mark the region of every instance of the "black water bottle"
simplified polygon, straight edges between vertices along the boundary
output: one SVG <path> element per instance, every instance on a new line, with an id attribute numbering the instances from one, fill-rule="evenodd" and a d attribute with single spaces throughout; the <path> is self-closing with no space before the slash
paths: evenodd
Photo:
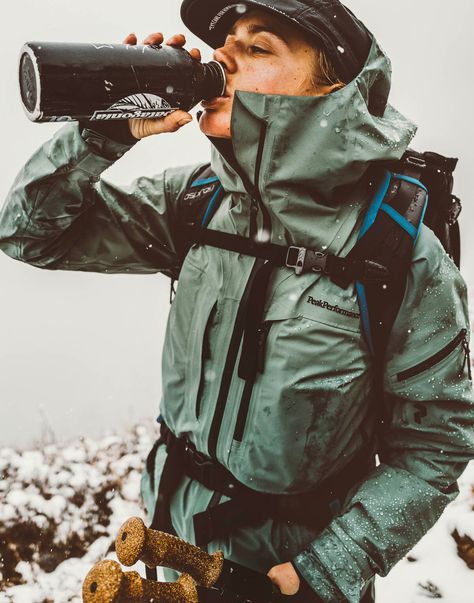
<path id="1" fill-rule="evenodd" d="M 213 61 L 204 64 L 192 58 L 186 50 L 167 46 L 85 43 L 27 42 L 20 52 L 19 73 L 21 98 L 26 113 L 30 120 L 37 122 L 49 122 L 83 120 L 101 121 L 122 120 L 134 118 L 161 118 L 178 109 L 187 111 L 203 100 L 225 95 L 226 79 L 223 67 L 219 62 Z"/>

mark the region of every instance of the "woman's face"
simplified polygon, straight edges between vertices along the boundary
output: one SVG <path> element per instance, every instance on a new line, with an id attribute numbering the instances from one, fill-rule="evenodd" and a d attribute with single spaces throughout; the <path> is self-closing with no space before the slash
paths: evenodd
<path id="1" fill-rule="evenodd" d="M 207 136 L 231 138 L 231 115 L 235 90 L 267 94 L 314 96 L 326 94 L 332 90 L 332 86 L 315 87 L 313 82 L 317 73 L 317 62 L 316 51 L 304 38 L 301 32 L 295 27 L 281 19 L 261 10 L 252 10 L 240 18 L 229 32 L 223 46 L 214 52 L 214 58 L 225 65 L 227 80 L 226 95 L 202 103 L 204 111 L 200 121 L 200 128 Z"/>

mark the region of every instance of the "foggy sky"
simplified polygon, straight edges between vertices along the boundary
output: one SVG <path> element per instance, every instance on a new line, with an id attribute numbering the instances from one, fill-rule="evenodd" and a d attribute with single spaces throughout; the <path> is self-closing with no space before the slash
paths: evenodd
<path id="1" fill-rule="evenodd" d="M 42 436 L 64 438 L 79 434 L 96 435 L 106 427 L 120 427 L 142 416 L 156 416 L 159 410 L 161 349 L 168 307 L 168 279 L 162 276 L 106 275 L 45 271 L 21 264 L 0 253 L 0 310 L 1 332 L 0 357 L 0 445 L 23 446 Z M 393 61 L 392 104 L 420 126 L 412 146 L 419 150 L 432 150 L 461 159 L 456 172 L 455 192 L 462 198 L 463 273 L 472 286 L 474 282 L 474 260 L 469 229 L 474 213 L 471 179 L 474 166 L 472 100 L 472 29 L 474 6 L 471 0 L 454 0 L 448 4 L 439 0 L 347 0 L 346 4 L 368 25 Z M 179 21 L 179 1 L 167 0 L 131 3 L 120 0 L 70 2 L 63 0 L 17 0 L 4 7 L 0 107 L 3 117 L 2 140 L 2 177 L 0 181 L 0 205 L 19 170 L 33 152 L 62 126 L 30 123 L 21 106 L 17 81 L 18 53 L 24 41 L 120 42 L 129 32 L 136 32 L 140 40 L 153 31 L 162 31 L 167 35 L 186 31 Z M 118 184 L 127 184 L 140 175 L 153 175 L 170 166 L 205 161 L 209 156 L 208 143 L 193 122 L 178 133 L 143 140 L 104 174 L 106 178 Z M 189 34 L 190 45 L 203 48 L 203 44 Z M 210 59 L 209 48 L 203 58 Z"/>

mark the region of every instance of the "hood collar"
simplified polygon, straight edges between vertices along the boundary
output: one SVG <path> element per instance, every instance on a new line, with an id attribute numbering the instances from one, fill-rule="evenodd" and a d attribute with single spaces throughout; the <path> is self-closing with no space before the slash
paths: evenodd
<path id="1" fill-rule="evenodd" d="M 416 132 L 416 126 L 388 103 L 391 77 L 390 61 L 373 37 L 370 53 L 360 74 L 346 86 L 326 96 L 315 97 L 305 96 L 267 95 L 241 91 L 235 93 L 232 115 L 232 152 L 220 153 L 217 148 L 226 148 L 226 144 L 214 146 L 212 153 L 212 166 L 227 192 L 245 193 L 249 183 L 257 187 L 263 201 L 271 213 L 289 229 L 296 223 L 288 224 L 288 215 L 301 216 L 322 214 L 333 220 L 347 202 L 347 194 L 362 177 L 372 163 L 400 159 Z M 239 173 L 248 180 L 246 188 Z M 258 182 L 254 181 L 257 172 Z"/>

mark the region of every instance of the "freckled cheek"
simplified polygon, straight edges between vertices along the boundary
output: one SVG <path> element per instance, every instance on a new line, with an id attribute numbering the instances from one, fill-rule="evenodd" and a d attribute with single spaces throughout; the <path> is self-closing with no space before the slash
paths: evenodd
<path id="1" fill-rule="evenodd" d="M 288 70 L 279 68 L 267 63 L 255 69 L 250 69 L 242 70 L 235 87 L 237 89 L 259 93 L 277 94 L 281 90 L 288 78 Z"/>

